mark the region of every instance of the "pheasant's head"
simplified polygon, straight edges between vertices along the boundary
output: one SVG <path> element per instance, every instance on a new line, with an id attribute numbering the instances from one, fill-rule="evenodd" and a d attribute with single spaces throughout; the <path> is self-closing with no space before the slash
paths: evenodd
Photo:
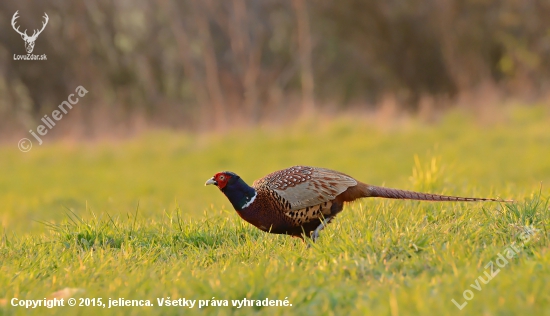
<path id="1" fill-rule="evenodd" d="M 215 174 L 213 177 L 206 181 L 205 185 L 216 185 L 219 189 L 223 191 L 223 189 L 227 186 L 229 182 L 234 183 L 237 179 L 241 178 L 233 172 L 226 171 L 224 172 L 220 172 Z"/>
<path id="2" fill-rule="evenodd" d="M 216 185 L 226 196 L 238 212 L 249 206 L 254 200 L 256 196 L 256 191 L 245 183 L 237 174 L 227 171 L 217 173 L 211 178 L 206 181 L 205 185 Z"/>

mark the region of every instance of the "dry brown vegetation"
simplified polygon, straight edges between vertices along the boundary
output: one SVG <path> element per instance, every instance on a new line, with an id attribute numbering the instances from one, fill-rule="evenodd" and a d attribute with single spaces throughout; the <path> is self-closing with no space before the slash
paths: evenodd
<path id="1" fill-rule="evenodd" d="M 43 115 L 48 114 L 80 84 L 91 92 L 52 134 L 95 136 L 103 134 L 122 134 L 145 127 L 172 127 L 196 130 L 228 127 L 265 121 L 279 121 L 291 117 L 321 111 L 333 113 L 354 109 L 377 112 L 387 116 L 403 111 L 428 117 L 453 105 L 463 104 L 483 113 L 492 113 L 502 99 L 517 98 L 540 100 L 548 88 L 550 67 L 550 2 L 541 0 L 440 0 L 386 1 L 364 0 L 268 0 L 264 1 L 242 0 L 221 1 L 205 0 L 118 1 L 114 0 L 82 1 L 54 1 L 9 0 L 0 2 L 0 83 L 0 134 L 9 137 L 35 127 Z M 11 18 L 18 9 L 20 29 L 40 28 L 44 11 L 50 16 L 49 23 L 37 40 L 34 54 L 47 54 L 47 61 L 13 61 L 13 54 L 25 54 L 24 43 L 10 25 Z"/>

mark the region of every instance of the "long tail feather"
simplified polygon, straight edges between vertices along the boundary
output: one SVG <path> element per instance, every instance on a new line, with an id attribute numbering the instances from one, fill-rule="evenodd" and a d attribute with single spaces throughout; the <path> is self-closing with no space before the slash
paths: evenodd
<path id="1" fill-rule="evenodd" d="M 507 200 L 488 198 L 482 198 L 460 197 L 443 195 L 424 193 L 404 190 L 388 188 L 376 186 L 369 185 L 367 188 L 368 196 L 373 197 L 378 197 L 396 199 L 410 199 L 414 200 L 437 201 L 485 201 L 508 202 L 513 202 L 513 200 Z"/>

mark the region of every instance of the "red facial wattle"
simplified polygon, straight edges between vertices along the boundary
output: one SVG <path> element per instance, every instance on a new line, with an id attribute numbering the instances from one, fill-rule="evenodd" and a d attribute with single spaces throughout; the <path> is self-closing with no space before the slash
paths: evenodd
<path id="1" fill-rule="evenodd" d="M 225 173 L 217 173 L 214 177 L 214 179 L 217 183 L 218 188 L 221 189 L 225 188 L 231 176 Z"/>

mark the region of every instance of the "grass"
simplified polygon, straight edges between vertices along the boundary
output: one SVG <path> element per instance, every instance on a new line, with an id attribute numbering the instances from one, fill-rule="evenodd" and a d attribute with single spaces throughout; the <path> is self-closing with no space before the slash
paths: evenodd
<path id="1" fill-rule="evenodd" d="M 525 314 L 548 315 L 550 284 L 549 218 L 550 141 L 548 108 L 508 108 L 503 122 L 484 127 L 462 112 L 451 113 L 436 125 L 426 126 L 414 121 L 381 129 L 360 118 L 342 118 L 329 121 L 309 121 L 288 126 L 201 136 L 156 131 L 130 141 L 71 144 L 48 141 L 26 153 L 19 152 L 13 143 L 0 148 L 0 204 L 2 208 L 0 215 L 0 314 L 25 314 L 32 310 L 10 306 L 10 299 L 42 299 L 46 297 L 102 298 L 106 304 L 109 298 L 147 299 L 157 306 L 157 298 L 197 300 L 195 307 L 82 307 L 36 308 L 38 314 L 184 314 L 354 315 L 483 314 L 496 315 Z M 241 221 L 220 192 L 202 184 L 218 170 L 233 170 L 249 182 L 270 172 L 296 164 L 316 165 L 340 170 L 371 184 L 457 195 L 513 198 L 516 203 L 437 203 L 370 199 L 350 204 L 322 233 L 318 243 L 307 249 L 299 239 L 266 234 Z M 288 299 L 292 307 L 231 307 L 232 301 L 244 299 Z M 210 301 L 227 299 L 229 307 L 198 307 L 198 300 Z M 501 267 L 497 266 L 499 254 L 506 256 L 513 247 L 520 250 Z M 490 261 L 500 271 L 485 285 L 486 273 Z M 472 291 L 473 298 L 467 302 L 462 293 Z M 467 304 L 460 311 L 451 300 Z"/>

